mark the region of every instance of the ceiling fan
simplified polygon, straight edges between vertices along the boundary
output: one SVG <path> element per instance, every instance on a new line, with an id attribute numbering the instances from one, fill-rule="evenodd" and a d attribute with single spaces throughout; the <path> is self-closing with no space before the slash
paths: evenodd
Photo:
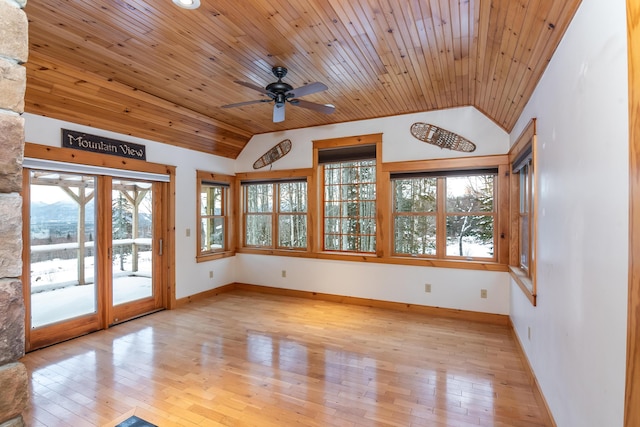
<path id="1" fill-rule="evenodd" d="M 285 117 L 285 103 L 288 102 L 292 105 L 327 114 L 331 114 L 336 108 L 330 104 L 319 104 L 299 99 L 299 97 L 327 90 L 328 88 L 325 84 L 318 82 L 311 83 L 294 89 L 290 84 L 281 81 L 288 71 L 286 67 L 279 66 L 272 67 L 272 72 L 278 81 L 269 84 L 264 88 L 251 83 L 235 80 L 234 82 L 259 92 L 270 98 L 223 105 L 222 108 L 231 108 L 254 104 L 274 101 L 273 122 L 275 123 L 284 121 Z"/>

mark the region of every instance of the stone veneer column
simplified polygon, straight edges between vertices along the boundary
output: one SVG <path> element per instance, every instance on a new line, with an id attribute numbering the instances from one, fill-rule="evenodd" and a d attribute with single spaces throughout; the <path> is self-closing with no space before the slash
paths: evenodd
<path id="1" fill-rule="evenodd" d="M 28 23 L 26 15 L 22 9 L 26 4 L 26 0 L 0 0 L 0 427 L 24 427 L 22 414 L 28 402 L 28 378 L 25 366 L 17 360 L 24 356 L 25 343 L 24 338 L 25 316 L 22 286 L 20 279 L 22 267 L 22 221 L 21 212 L 22 200 L 20 194 L 22 182 L 22 164 L 24 148 L 24 119 L 20 116 L 24 111 L 24 97 L 26 85 L 26 70 L 21 64 L 26 63 L 28 52 Z"/>

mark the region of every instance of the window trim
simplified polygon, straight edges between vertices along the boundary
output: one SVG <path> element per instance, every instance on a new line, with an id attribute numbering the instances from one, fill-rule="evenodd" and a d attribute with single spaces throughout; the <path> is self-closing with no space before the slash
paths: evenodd
<path id="1" fill-rule="evenodd" d="M 452 173 L 458 173 L 471 172 L 486 169 L 498 169 L 494 186 L 494 247 L 495 259 L 480 258 L 469 260 L 459 257 L 436 258 L 432 257 L 410 257 L 392 254 L 393 237 L 389 237 L 386 243 L 390 254 L 389 258 L 403 260 L 413 260 L 431 265 L 440 267 L 478 269 L 501 271 L 508 271 L 509 255 L 509 197 L 509 175 L 510 165 L 508 155 L 500 155 L 476 156 L 440 159 L 418 160 L 383 163 L 382 170 L 386 175 L 386 179 L 390 180 L 391 175 L 422 173 L 431 173 L 435 175 L 446 175 Z M 386 235 L 393 236 L 393 222 L 391 219 L 385 226 Z M 388 205 L 388 212 L 392 216 L 392 206 Z M 389 196 L 393 190 L 389 186 Z M 437 208 L 443 210 L 444 204 Z"/>
<path id="2" fill-rule="evenodd" d="M 307 232 L 307 248 L 294 248 L 278 247 L 278 240 L 279 238 L 277 233 L 278 207 L 274 204 L 274 212 L 270 213 L 272 216 L 272 245 L 268 247 L 252 246 L 245 245 L 246 237 L 246 219 L 244 208 L 245 203 L 243 185 L 246 184 L 259 184 L 284 182 L 303 181 L 307 182 L 307 231 L 309 231 L 312 223 L 312 205 L 314 205 L 316 191 L 312 182 L 312 169 L 291 169 L 291 170 L 239 173 L 235 176 L 238 184 L 236 194 L 239 219 L 236 229 L 236 233 L 238 237 L 238 246 L 235 252 L 242 253 L 275 254 L 290 256 L 297 254 L 304 254 L 309 253 L 314 236 Z M 278 201 L 274 192 L 274 203 Z"/>
<path id="3" fill-rule="evenodd" d="M 228 257 L 235 255 L 235 241 L 233 236 L 235 211 L 235 190 L 236 182 L 235 177 L 228 175 L 198 170 L 196 172 L 196 241 L 196 262 L 198 263 Z M 203 183 L 217 183 L 228 186 L 225 197 L 224 215 L 224 248 L 220 250 L 210 251 L 202 251 L 201 230 L 202 223 L 201 206 L 201 199 L 200 199 Z"/>
<path id="4" fill-rule="evenodd" d="M 386 246 L 382 239 L 381 224 L 388 216 L 381 216 L 382 209 L 390 209 L 390 195 L 384 193 L 389 188 L 388 173 L 386 179 L 386 185 L 381 183 L 382 153 L 382 133 L 354 136 L 313 141 L 313 166 L 316 191 L 320 192 L 317 198 L 317 205 L 314 214 L 318 220 L 312 231 L 318 238 L 314 239 L 314 244 L 312 251 L 319 254 L 326 254 L 340 258 L 352 259 L 356 257 L 361 259 L 382 258 L 388 251 L 382 246 Z M 365 146 L 375 146 L 376 188 L 376 253 L 364 252 L 329 251 L 324 250 L 324 169 L 321 159 L 321 151 L 338 151 L 342 149 L 346 151 L 353 147 L 362 147 L 362 151 L 370 153 L 374 150 L 368 150 Z M 369 160 L 373 160 L 372 156 L 368 156 Z M 358 152 L 358 148 L 353 149 Z"/>
<path id="5" fill-rule="evenodd" d="M 511 222 L 510 237 L 511 250 L 509 262 L 509 271 L 512 278 L 533 306 L 537 306 L 537 267 L 537 208 L 538 204 L 537 151 L 537 142 L 536 119 L 533 118 L 519 136 L 509 151 L 508 155 L 511 166 L 510 215 Z M 530 182 L 531 188 L 529 196 L 531 203 L 528 214 L 530 235 L 529 240 L 529 266 L 528 271 L 522 268 L 520 264 L 521 247 L 520 222 L 521 215 L 520 208 L 520 168 L 527 162 L 528 150 L 531 154 L 530 169 L 533 175 Z"/>
<path id="6" fill-rule="evenodd" d="M 376 204 L 377 194 L 374 194 L 373 200 L 365 198 L 363 189 L 376 186 L 377 178 L 376 174 L 373 175 L 373 181 L 365 181 L 360 178 L 349 182 L 342 182 L 342 177 L 347 169 L 361 177 L 362 169 L 375 168 L 375 159 L 370 159 L 343 160 L 329 163 L 323 163 L 321 167 L 323 171 L 322 192 L 322 216 L 323 230 L 322 251 L 329 252 L 363 254 L 374 254 L 376 250 L 370 251 L 363 250 L 362 239 L 376 239 L 376 233 L 365 232 L 364 225 L 368 222 L 372 222 L 377 230 L 376 220 L 377 216 Z M 338 232 L 327 232 L 327 225 L 331 219 L 337 220 L 340 225 L 346 220 L 352 221 L 356 229 L 345 233 L 340 226 Z M 332 170 L 337 171 L 334 176 L 341 176 L 338 183 L 327 183 L 326 178 L 328 165 Z M 343 191 L 345 186 L 351 187 L 358 194 L 352 200 L 345 199 Z M 327 240 L 332 238 L 336 239 L 338 248 L 327 249 Z M 336 203 L 338 212 L 327 216 L 327 207 Z M 355 249 L 350 249 L 345 247 L 345 238 L 354 240 Z M 345 214 L 343 209 L 350 206 L 354 206 L 357 213 Z M 363 215 L 362 211 L 363 207 L 371 204 L 372 201 L 374 209 L 366 209 L 371 215 Z M 326 197 L 328 190 L 333 187 L 335 191 L 332 199 Z"/>
<path id="7" fill-rule="evenodd" d="M 396 172 L 390 173 L 392 198 L 391 215 L 391 233 L 389 234 L 391 242 L 391 256 L 398 257 L 406 257 L 442 260 L 497 262 L 499 255 L 497 251 L 498 245 L 498 231 L 497 227 L 499 215 L 498 209 L 499 171 L 498 167 L 490 168 L 466 169 L 442 169 L 426 171 L 415 171 L 400 173 Z M 428 216 L 435 216 L 436 226 L 436 253 L 432 255 L 428 254 L 422 254 L 418 255 L 397 253 L 395 249 L 395 217 L 407 215 L 395 211 L 395 190 L 393 181 L 400 179 L 422 178 L 436 178 L 436 210 Z M 447 219 L 451 216 L 469 216 L 467 215 L 479 216 L 491 216 L 493 220 L 493 239 L 494 253 L 492 257 L 468 257 L 461 255 L 447 255 Z M 490 175 L 494 176 L 493 189 L 493 210 L 489 212 L 474 212 L 468 213 L 452 212 L 447 210 L 446 178 L 454 177 L 481 176 L 486 176 Z M 409 216 L 420 216 L 420 212 Z"/>

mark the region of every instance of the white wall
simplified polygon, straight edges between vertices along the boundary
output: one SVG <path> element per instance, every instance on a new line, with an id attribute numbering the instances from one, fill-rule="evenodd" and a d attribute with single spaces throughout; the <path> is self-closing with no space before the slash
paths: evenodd
<path id="1" fill-rule="evenodd" d="M 538 224 L 538 307 L 532 307 L 512 282 L 511 314 L 515 327 L 559 427 L 622 426 L 625 376 L 628 267 L 628 112 L 625 1 L 583 0 L 578 12 L 511 136 L 513 142 L 532 116 L 538 118 L 539 187 Z M 531 339 L 526 338 L 531 327 Z"/>
<path id="2" fill-rule="evenodd" d="M 234 160 L 180 148 L 170 145 L 58 120 L 25 113 L 25 141 L 33 143 L 61 147 L 61 129 L 63 128 L 145 145 L 147 160 L 151 162 L 176 166 L 176 297 L 181 298 L 234 282 L 234 257 L 205 263 L 195 263 L 197 226 L 196 221 L 196 169 L 234 175 Z M 213 280 L 209 278 L 209 270 L 214 272 Z M 190 229 L 190 237 L 186 237 L 186 229 Z"/>
<path id="3" fill-rule="evenodd" d="M 506 273 L 483 271 L 356 262 L 244 254 L 237 254 L 236 275 L 238 282 L 289 289 L 429 306 L 459 309 L 489 313 L 508 314 L 509 294 L 509 277 Z M 480 299 L 480 289 L 487 289 L 488 299 Z M 425 283 L 432 284 L 432 293 L 425 293 Z M 282 277 L 282 271 L 286 271 L 286 277 Z"/>
<path id="4" fill-rule="evenodd" d="M 355 262 L 237 254 L 236 278 L 238 282 L 399 302 L 501 314 L 507 314 L 509 310 L 509 279 L 507 273 Z M 253 137 L 237 159 L 236 172 L 251 172 L 254 161 L 281 140 L 287 138 L 292 141 L 292 149 L 290 153 L 273 164 L 272 170 L 312 167 L 312 151 L 313 140 L 377 133 L 383 133 L 383 162 L 500 154 L 507 153 L 509 144 L 509 135 L 473 107 L 466 107 L 438 111 L 404 115 L 259 135 Z M 442 149 L 415 139 L 410 133 L 410 126 L 416 122 L 425 122 L 437 125 L 466 137 L 478 146 L 474 153 L 462 153 Z M 488 289 L 488 299 L 480 299 L 480 289 Z M 424 291 L 426 282 L 432 284 L 431 294 Z M 287 270 L 287 278 L 281 278 L 282 270 Z"/>
<path id="5" fill-rule="evenodd" d="M 507 153 L 509 146 L 509 135 L 476 109 L 471 107 L 463 107 L 444 110 L 395 116 L 383 118 L 307 128 L 257 135 L 253 137 L 238 157 L 236 164 L 236 172 L 253 172 L 252 164 L 263 154 L 280 141 L 287 138 L 292 141 L 292 149 L 290 153 L 273 164 L 271 170 L 277 170 L 299 168 L 308 168 L 312 166 L 312 141 L 317 140 L 379 133 L 383 133 L 383 162 L 390 162 L 423 159 L 433 159 L 468 156 L 479 156 Z M 416 122 L 424 122 L 436 125 L 456 133 L 468 139 L 476 145 L 476 150 L 471 153 L 462 153 L 444 149 L 419 141 L 410 134 L 410 126 Z"/>

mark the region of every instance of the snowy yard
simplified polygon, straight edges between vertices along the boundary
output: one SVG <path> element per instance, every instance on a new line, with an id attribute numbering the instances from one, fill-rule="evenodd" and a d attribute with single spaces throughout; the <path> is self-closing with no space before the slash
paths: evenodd
<path id="1" fill-rule="evenodd" d="M 85 257 L 85 274 L 87 285 L 77 285 L 77 259 L 70 259 L 66 260 L 56 259 L 31 264 L 31 304 L 32 328 L 35 328 L 79 316 L 96 312 L 96 292 L 94 280 L 94 257 Z M 124 266 L 126 271 L 119 271 L 119 261 L 114 261 L 113 296 L 113 304 L 116 305 L 142 298 L 152 296 L 151 261 L 151 252 L 139 252 L 138 272 L 131 272 L 132 265 L 128 256 Z"/>

